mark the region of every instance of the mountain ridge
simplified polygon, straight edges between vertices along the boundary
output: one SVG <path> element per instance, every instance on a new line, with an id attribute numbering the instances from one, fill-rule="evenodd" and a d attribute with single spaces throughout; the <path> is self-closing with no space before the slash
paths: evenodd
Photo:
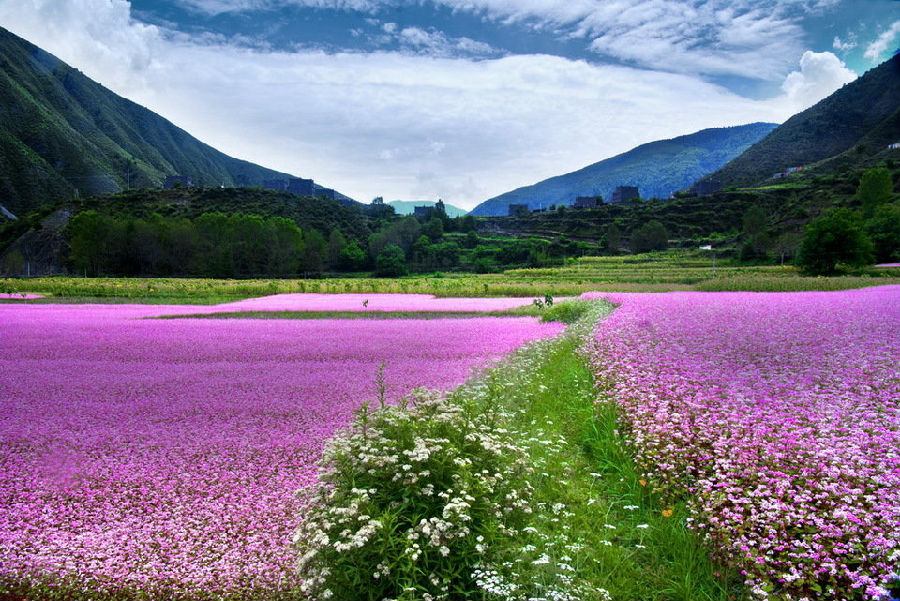
<path id="1" fill-rule="evenodd" d="M 743 187 L 758 185 L 791 168 L 800 167 L 829 171 L 836 168 L 853 167 L 869 158 L 884 152 L 890 143 L 900 141 L 900 55 L 895 55 L 811 107 L 794 115 L 758 142 L 718 170 L 703 178 L 720 187 L 736 186 Z M 842 155 L 847 159 L 836 164 L 831 162 Z M 849 152 L 856 152 L 857 157 L 845 156 Z"/>
<path id="2" fill-rule="evenodd" d="M 543 180 L 535 184 L 519 188 L 484 201 L 471 211 L 471 215 L 506 215 L 508 204 L 526 204 L 532 209 L 572 204 L 576 196 L 601 196 L 608 201 L 617 185 L 631 185 L 639 187 L 642 198 L 666 198 L 676 191 L 684 189 L 704 175 L 716 170 L 748 148 L 775 128 L 777 124 L 757 122 L 740 126 L 721 128 L 708 128 L 694 133 L 640 145 L 626 152 L 592 164 L 575 171 Z"/>
<path id="3" fill-rule="evenodd" d="M 46 51 L 0 27 L 0 173 L 0 198 L 9 211 L 22 215 L 42 205 L 69 199 L 76 196 L 109 193 L 128 188 L 161 186 L 166 176 L 181 175 L 192 178 L 194 184 L 203 187 L 260 186 L 268 179 L 285 179 L 293 176 L 229 156 L 192 136 L 163 117 L 136 103 L 114 93 Z"/>

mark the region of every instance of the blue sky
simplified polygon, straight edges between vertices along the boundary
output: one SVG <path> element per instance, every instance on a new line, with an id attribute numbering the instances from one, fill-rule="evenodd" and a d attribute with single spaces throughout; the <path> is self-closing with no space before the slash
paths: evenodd
<path id="1" fill-rule="evenodd" d="M 596 162 L 642 143 L 716 127 L 760 121 L 783 121 L 889 57 L 900 44 L 900 2 L 893 0 L 270 0 L 0 0 L 0 24 L 51 52 L 111 89 L 154 110 L 223 152 L 329 185 L 364 202 L 381 195 L 390 200 L 438 199 L 469 208 L 491 196 Z"/>

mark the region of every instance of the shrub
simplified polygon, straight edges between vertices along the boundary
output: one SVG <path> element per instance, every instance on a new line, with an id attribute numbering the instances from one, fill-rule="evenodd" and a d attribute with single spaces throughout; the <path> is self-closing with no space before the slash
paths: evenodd
<path id="1" fill-rule="evenodd" d="M 398 406 L 384 406 L 372 412 L 364 406 L 350 427 L 336 436 L 323 453 L 320 483 L 308 499 L 308 509 L 293 541 L 300 555 L 299 572 L 305 580 L 304 591 L 316 599 L 417 600 L 450 600 L 470 598 L 470 593 L 485 586 L 485 572 L 495 573 L 504 549 L 508 549 L 527 515 L 530 485 L 522 484 L 528 471 L 522 450 L 511 442 L 509 434 L 493 425 L 495 417 L 491 410 L 465 408 L 464 403 L 448 401 L 437 394 L 419 391 Z"/>
<path id="2" fill-rule="evenodd" d="M 834 208 L 826 211 L 818 218 L 808 224 L 797 256 L 797 263 L 805 273 L 813 275 L 826 275 L 836 273 L 838 263 L 856 267 L 871 263 L 873 247 L 871 242 L 864 232 L 858 216 L 847 208 Z"/>
<path id="3" fill-rule="evenodd" d="M 595 303 L 585 300 L 574 299 L 561 302 L 551 306 L 548 306 L 542 317 L 542 321 L 547 322 L 559 322 L 569 324 L 574 323 L 591 310 Z"/>
<path id="4" fill-rule="evenodd" d="M 380 252 L 376 258 L 376 275 L 386 277 L 397 277 L 405 275 L 408 273 L 405 254 L 401 248 L 395 245 L 388 245 Z"/>

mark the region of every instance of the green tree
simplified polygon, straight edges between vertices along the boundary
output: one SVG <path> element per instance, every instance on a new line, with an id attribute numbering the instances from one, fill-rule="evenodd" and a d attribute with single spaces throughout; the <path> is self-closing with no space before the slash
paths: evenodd
<path id="1" fill-rule="evenodd" d="M 304 271 L 312 273 L 321 273 L 324 269 L 328 251 L 327 247 L 327 243 L 323 235 L 318 230 L 312 229 L 304 231 L 305 253 L 302 262 L 302 267 Z"/>
<path id="2" fill-rule="evenodd" d="M 348 271 L 359 271 L 365 266 L 366 260 L 366 255 L 356 240 L 350 240 L 344 248 L 340 252 L 340 258 L 339 265 L 341 269 Z"/>
<path id="3" fill-rule="evenodd" d="M 622 235 L 620 230 L 615 223 L 610 223 L 607 229 L 606 236 L 606 247 L 608 251 L 613 254 L 617 253 L 621 247 Z"/>
<path id="4" fill-rule="evenodd" d="M 438 242 L 442 237 L 444 233 L 444 223 L 439 217 L 433 217 L 422 226 L 421 230 L 422 234 L 428 237 L 433 242 Z"/>
<path id="5" fill-rule="evenodd" d="M 765 211 L 761 206 L 754 204 L 745 211 L 742 218 L 743 224 L 744 244 L 741 250 L 741 260 L 753 260 L 765 257 L 770 241 L 766 231 L 768 218 Z"/>
<path id="6" fill-rule="evenodd" d="M 464 232 L 472 232 L 476 231 L 476 221 L 474 216 L 470 215 L 466 215 L 462 217 L 456 218 L 457 222 L 457 231 Z"/>
<path id="7" fill-rule="evenodd" d="M 864 265 L 872 261 L 873 245 L 864 232 L 858 216 L 852 211 L 846 208 L 831 208 L 807 225 L 797 256 L 797 264 L 805 273 L 813 275 L 826 275 L 836 273 L 839 263 L 854 267 Z"/>
<path id="8" fill-rule="evenodd" d="M 293 220 L 280 217 L 274 217 L 266 220 L 267 248 L 268 246 L 266 275 L 277 277 L 285 277 L 298 273 L 302 258 L 305 254 L 305 243 L 302 231 Z"/>
<path id="9" fill-rule="evenodd" d="M 889 170 L 883 167 L 866 170 L 862 175 L 856 193 L 856 198 L 860 203 L 864 216 L 868 218 L 872 216 L 879 205 L 890 200 L 891 195 L 893 191 L 893 182 L 891 174 Z"/>
<path id="10" fill-rule="evenodd" d="M 403 249 L 395 245 L 388 245 L 382 249 L 376 258 L 376 275 L 383 277 L 396 277 L 408 274 L 406 262 L 406 257 Z"/>
<path id="11" fill-rule="evenodd" d="M 102 258 L 101 254 L 105 227 L 104 220 L 96 211 L 83 211 L 72 218 L 67 227 L 70 249 L 69 258 L 75 270 L 84 275 L 95 276 L 99 274 L 102 268 Z"/>
<path id="12" fill-rule="evenodd" d="M 668 233 L 664 226 L 658 221 L 652 220 L 632 232 L 630 246 L 632 253 L 641 253 L 656 250 L 665 250 L 668 246 Z"/>
<path id="13" fill-rule="evenodd" d="M 875 259 L 880 262 L 891 262 L 900 261 L 900 204 L 883 204 L 875 209 L 872 217 L 865 222 L 865 230 L 874 246 Z"/>
<path id="14" fill-rule="evenodd" d="M 460 248 L 456 242 L 445 242 L 440 244 L 432 246 L 431 250 L 434 259 L 441 268 L 449 268 L 456 267 L 459 263 Z"/>
<path id="15" fill-rule="evenodd" d="M 412 261 L 421 268 L 427 267 L 431 262 L 432 246 L 431 241 L 428 236 L 423 234 L 415 242 L 412 247 Z"/>
<path id="16" fill-rule="evenodd" d="M 328 256 L 327 260 L 327 264 L 330 269 L 338 268 L 340 264 L 340 253 L 346 245 L 346 240 L 345 238 L 339 229 L 336 228 L 331 230 L 328 240 L 328 247 L 327 252 Z"/>

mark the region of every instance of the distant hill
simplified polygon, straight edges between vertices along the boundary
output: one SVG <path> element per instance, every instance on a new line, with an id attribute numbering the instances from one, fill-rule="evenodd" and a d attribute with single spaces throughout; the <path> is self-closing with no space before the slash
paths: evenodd
<path id="1" fill-rule="evenodd" d="M 386 203 L 395 208 L 396 213 L 400 215 L 411 215 L 414 211 L 414 207 L 428 206 L 430 207 L 435 205 L 435 201 L 407 201 L 396 200 Z M 445 203 L 445 211 L 450 218 L 465 216 L 468 212 L 458 207 Z"/>
<path id="2" fill-rule="evenodd" d="M 126 188 L 161 187 L 167 175 L 183 175 L 192 178 L 194 185 L 207 187 L 260 185 L 266 180 L 292 177 L 249 162 L 232 158 L 201 142 L 159 115 L 110 91 L 50 54 L 0 27 L 0 201 L 12 214 L 23 215 L 42 205 L 68 200 L 77 194 L 83 196 L 115 192 Z"/>
<path id="3" fill-rule="evenodd" d="M 812 168 L 827 172 L 843 168 L 857 168 L 872 162 L 877 156 L 887 152 L 887 145 L 900 140 L 900 56 L 896 56 L 869 71 L 855 81 L 846 85 L 812 107 L 792 117 L 741 155 L 707 178 L 722 186 L 754 186 L 772 178 L 773 174 L 783 172 L 792 167 Z M 825 160 L 828 165 L 816 165 Z"/>
<path id="4" fill-rule="evenodd" d="M 552 205 L 571 205 L 577 196 L 601 196 L 608 201 L 615 187 L 625 185 L 638 186 L 642 198 L 668 198 L 673 192 L 686 188 L 702 177 L 720 168 L 772 131 L 778 125 L 766 123 L 754 123 L 748 125 L 726 128 L 714 128 L 675 138 L 641 145 L 627 152 L 591 165 L 572 173 L 551 178 L 530 186 L 520 188 L 485 201 L 473 209 L 469 214 L 484 216 L 506 215 L 510 204 L 528 204 L 530 208 L 548 207 Z"/>

